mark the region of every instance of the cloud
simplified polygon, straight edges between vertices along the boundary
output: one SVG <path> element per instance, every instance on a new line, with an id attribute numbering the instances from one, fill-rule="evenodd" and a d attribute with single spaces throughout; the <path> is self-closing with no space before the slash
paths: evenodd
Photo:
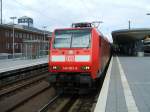
<path id="1" fill-rule="evenodd" d="M 34 20 L 34 26 L 41 28 L 42 28 L 43 25 L 47 25 L 49 30 L 53 31 L 55 28 L 64 27 L 70 27 L 71 23 L 75 22 L 88 21 L 102 21 L 105 23 L 101 24 L 101 32 L 102 32 L 107 35 L 111 38 L 111 31 L 116 30 L 122 28 L 128 28 L 128 20 L 131 20 L 131 25 L 133 28 L 140 27 L 150 27 L 149 22 L 150 24 L 150 17 L 146 16 L 146 14 L 150 9 L 150 1 L 148 0 L 143 0 L 139 1 L 135 0 L 106 0 L 102 1 L 98 0 L 58 0 L 60 1 L 52 0 L 6 0 L 4 1 L 3 2 L 3 13 L 5 21 L 8 22 L 10 21 L 9 17 L 11 16 L 15 16 L 20 17 L 25 15 L 28 16 L 32 17 Z"/>

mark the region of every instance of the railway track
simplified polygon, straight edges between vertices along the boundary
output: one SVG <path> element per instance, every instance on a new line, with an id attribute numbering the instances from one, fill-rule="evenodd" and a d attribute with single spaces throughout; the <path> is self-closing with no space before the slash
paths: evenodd
<path id="1" fill-rule="evenodd" d="M 9 85 L 14 85 L 12 84 L 20 83 L 22 81 L 28 80 L 33 78 L 34 77 L 41 75 L 39 74 L 44 74 L 48 72 L 48 65 L 46 64 L 40 64 L 42 65 L 38 65 L 30 67 L 18 69 L 14 70 L 1 73 L 0 74 L 0 80 L 1 78 L 0 83 L 0 90 L 2 90 L 2 89 L 7 87 L 8 86 L 9 88 Z"/>
<path id="2" fill-rule="evenodd" d="M 38 83 L 33 83 L 32 85 L 25 89 L 21 89 L 17 90 L 21 92 L 17 92 L 11 96 L 8 97 L 1 100 L 0 101 L 0 106 L 1 112 L 31 112 L 35 111 L 42 112 L 92 112 L 91 108 L 92 108 L 93 103 L 95 103 L 95 96 L 97 95 L 87 95 L 83 96 L 75 95 L 66 95 L 60 94 L 56 96 L 55 97 L 56 93 L 54 91 L 54 94 L 50 96 L 52 97 L 47 98 L 47 103 L 41 103 L 42 97 L 40 99 L 39 95 L 43 94 L 44 98 L 47 90 L 47 94 L 51 94 L 53 90 L 50 89 L 52 89 L 49 84 L 46 81 L 42 80 L 42 76 L 40 81 Z M 36 106 L 31 106 L 32 104 L 36 104 Z M 38 100 L 33 100 L 37 98 L 39 98 Z M 52 99 L 50 100 L 48 102 L 48 99 Z M 30 103 L 30 104 L 28 103 L 29 101 Z M 29 82 L 28 84 L 30 85 Z M 40 80 L 40 78 L 38 79 Z M 19 87 L 21 88 L 21 86 Z M 23 87 L 25 87 L 24 85 Z"/>
<path id="3" fill-rule="evenodd" d="M 15 86 L 14 83 L 12 87 L 8 87 L 8 86 L 0 90 L 0 111 L 3 112 L 31 112 L 35 111 L 42 112 L 92 112 L 91 108 L 92 108 L 93 103 L 95 103 L 95 95 L 87 96 L 69 95 L 64 95 L 60 94 L 56 96 L 55 90 L 50 87 L 49 83 L 45 81 L 47 74 L 43 74 L 42 76 L 38 76 L 32 79 L 28 80 L 24 82 L 18 83 Z M 44 98 L 40 97 L 38 97 L 42 94 L 43 94 L 43 97 L 47 98 L 44 103 L 44 100 L 42 105 L 41 101 Z M 37 106 L 32 106 L 32 104 L 34 104 Z M 47 93 L 48 97 L 45 97 Z M 48 101 L 48 99 L 52 99 L 50 100 Z"/>
<path id="4" fill-rule="evenodd" d="M 71 96 L 65 96 L 60 94 L 58 95 L 53 98 L 45 105 L 37 112 L 67 112 L 71 107 L 77 99 L 79 97 L 76 95 L 74 95 L 70 97 Z"/>
<path id="5" fill-rule="evenodd" d="M 25 82 L 21 84 L 15 85 L 17 86 L 10 87 L 6 89 L 4 89 L 1 91 L 0 92 L 0 111 L 3 112 L 12 111 L 20 106 L 26 102 L 30 100 L 40 94 L 50 89 L 51 89 L 49 83 L 44 80 L 46 76 L 46 73 L 45 75 L 37 77 L 32 80 Z"/>
<path id="6" fill-rule="evenodd" d="M 35 84 L 41 82 L 39 81 L 45 80 L 45 79 L 47 76 L 47 74 L 42 74 L 44 75 L 37 76 L 32 78 L 28 80 L 22 81 L 20 83 L 18 82 L 15 84 L 7 86 L 9 85 L 5 86 L 7 87 L 2 87 L 4 88 L 0 90 L 0 100 L 1 100 L 6 97 L 11 96 L 14 94 L 15 94 L 23 89 L 27 88 Z"/>
<path id="7" fill-rule="evenodd" d="M 25 82 L 27 82 L 31 80 L 32 80 L 37 77 L 37 78 L 43 76 L 45 76 L 47 74 L 44 72 L 37 75 L 34 75 L 29 77 L 23 78 L 20 80 L 13 79 L 15 80 L 11 83 L 4 84 L 0 84 L 0 91 L 2 91 L 6 89 L 14 86 L 19 85 Z M 42 74 L 42 75 L 41 76 L 41 74 Z"/>
<path id="8" fill-rule="evenodd" d="M 69 110 L 68 112 L 92 112 L 93 110 L 93 106 L 96 101 L 95 96 L 93 95 L 89 95 L 91 96 L 82 96 L 77 100 L 76 101 Z"/>
<path id="9" fill-rule="evenodd" d="M 40 112 L 46 112 L 51 104 L 55 102 L 61 95 L 60 94 L 58 95 L 53 98 L 46 104 L 39 110 L 37 111 Z"/>
<path id="10" fill-rule="evenodd" d="M 42 107 L 38 112 L 92 112 L 92 108 L 94 103 L 95 103 L 95 95 L 86 96 L 82 96 L 76 95 L 70 96 L 58 95 L 56 96 L 50 100 L 47 104 Z"/>

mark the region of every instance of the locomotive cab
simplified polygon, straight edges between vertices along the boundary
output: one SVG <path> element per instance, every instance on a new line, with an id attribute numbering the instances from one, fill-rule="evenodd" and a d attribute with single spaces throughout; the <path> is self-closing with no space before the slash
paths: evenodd
<path id="1" fill-rule="evenodd" d="M 56 88 L 63 89 L 63 90 L 67 88 L 72 89 L 78 89 L 78 90 L 89 87 L 90 88 L 94 87 L 95 82 L 98 77 L 99 77 L 98 73 L 101 72 L 101 61 L 100 56 L 102 55 L 101 53 L 100 46 L 101 40 L 98 33 L 95 28 L 92 27 L 92 24 L 88 23 L 84 23 L 80 24 L 81 23 L 75 23 L 77 24 L 72 24 L 72 28 L 64 29 L 56 29 L 53 33 L 53 35 L 50 47 L 49 64 L 49 70 L 50 74 L 49 79 L 50 84 L 54 86 Z"/>

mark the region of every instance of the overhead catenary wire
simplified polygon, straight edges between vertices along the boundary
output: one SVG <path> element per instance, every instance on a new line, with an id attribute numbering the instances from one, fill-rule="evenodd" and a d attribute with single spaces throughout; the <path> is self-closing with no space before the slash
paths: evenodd
<path id="1" fill-rule="evenodd" d="M 34 8 L 26 5 L 24 5 L 16 0 L 14 0 L 15 3 L 19 5 L 25 9 L 29 10 L 36 13 L 41 16 L 42 14 L 45 18 L 46 17 L 53 21 L 57 21 L 57 20 L 52 18 L 46 15 L 48 14 L 44 14 L 44 11 L 42 11 L 42 12 L 37 9 Z"/>
<path id="2" fill-rule="evenodd" d="M 82 5 L 87 12 L 90 13 L 91 10 L 89 8 L 87 4 L 84 0 L 79 0 Z"/>
<path id="3" fill-rule="evenodd" d="M 92 13 L 93 15 L 93 12 L 89 7 L 87 4 L 88 3 L 83 0 L 80 0 L 80 3 L 82 3 L 82 5 L 87 12 L 88 13 L 90 14 L 90 17 Z M 103 24 L 103 21 L 97 20 L 99 21 L 95 20 L 97 21 L 91 21 L 94 26 L 98 28 L 99 27 L 102 22 Z"/>
<path id="4" fill-rule="evenodd" d="M 27 10 L 29 10 L 33 12 L 34 12 L 40 16 L 42 16 L 49 19 L 50 21 L 54 21 L 58 23 L 60 23 L 60 21 L 56 18 L 57 19 L 47 16 L 49 15 L 45 14 L 45 11 L 40 10 L 34 7 L 28 6 L 30 5 L 25 5 L 17 0 L 14 0 L 14 3 L 18 4 L 18 5 Z M 89 4 L 86 4 L 88 3 L 84 0 L 80 0 L 78 1 L 82 4 L 82 8 L 84 8 L 85 12 L 89 13 L 87 14 L 91 14 L 87 16 L 90 17 L 92 16 L 90 15 L 93 14 L 93 12 L 91 8 L 90 9 Z"/>

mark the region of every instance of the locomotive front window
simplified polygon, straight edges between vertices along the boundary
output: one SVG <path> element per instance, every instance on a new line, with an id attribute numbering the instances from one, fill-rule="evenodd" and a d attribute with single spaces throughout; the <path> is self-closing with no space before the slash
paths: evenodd
<path id="1" fill-rule="evenodd" d="M 56 35 L 54 42 L 54 47 L 56 48 L 60 48 L 64 47 L 65 48 L 69 48 L 70 46 L 71 38 L 71 34 L 60 34 Z"/>
<path id="2" fill-rule="evenodd" d="M 91 34 L 89 29 L 86 29 L 82 30 L 58 30 L 55 32 L 54 47 L 55 48 L 86 48 L 90 47 L 90 42 L 91 36 L 90 36 Z"/>

